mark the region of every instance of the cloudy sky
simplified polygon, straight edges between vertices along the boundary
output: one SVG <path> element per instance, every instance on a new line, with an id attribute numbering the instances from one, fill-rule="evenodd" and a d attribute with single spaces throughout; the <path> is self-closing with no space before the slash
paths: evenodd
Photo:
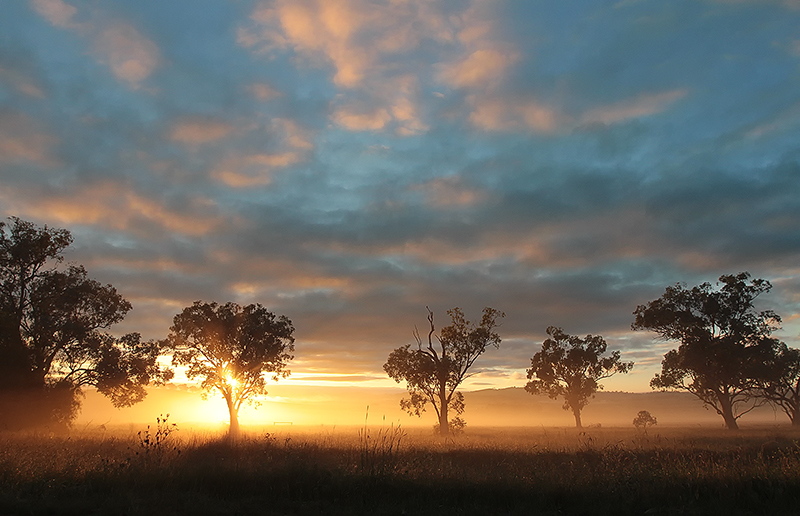
<path id="1" fill-rule="evenodd" d="M 645 391 L 669 344 L 630 329 L 633 310 L 678 281 L 692 285 L 744 270 L 773 282 L 774 290 L 758 300 L 784 317 L 783 341 L 800 346 L 800 4 L 797 0 L 556 1 L 446 0 L 183 0 L 15 0 L 4 2 L 0 25 L 0 213 L 71 230 L 76 240 L 66 259 L 84 264 L 93 278 L 115 285 L 135 308 L 113 332 L 139 331 L 147 338 L 164 338 L 174 315 L 195 300 L 257 302 L 294 320 L 297 342 L 294 378 L 369 386 L 388 385 L 381 366 L 392 349 L 411 342 L 414 325 L 425 326 L 426 304 L 444 325 L 448 308 L 460 306 L 474 319 L 485 305 L 505 311 L 501 349 L 488 351 L 470 388 L 523 385 L 525 370 L 551 324 L 573 334 L 599 334 L 638 366 L 628 377 L 607 381 L 607 388 Z"/>

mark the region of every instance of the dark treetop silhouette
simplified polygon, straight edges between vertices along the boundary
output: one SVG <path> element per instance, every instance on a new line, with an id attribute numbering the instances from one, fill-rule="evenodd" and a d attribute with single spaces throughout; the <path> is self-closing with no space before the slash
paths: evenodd
<path id="1" fill-rule="evenodd" d="M 530 380 L 524 389 L 534 395 L 546 394 L 553 399 L 564 397 L 564 410 L 572 410 L 577 428 L 582 427 L 581 412 L 601 386 L 598 381 L 618 373 L 626 373 L 632 369 L 634 362 L 621 362 L 619 350 L 612 352 L 610 356 L 602 357 L 608 347 L 602 336 L 587 335 L 584 339 L 564 333 L 562 329 L 551 326 L 546 331 L 550 337 L 543 342 L 541 351 L 537 352 L 531 359 L 531 368 L 527 370 L 527 376 Z"/>
<path id="2" fill-rule="evenodd" d="M 136 332 L 117 338 L 101 331 L 122 320 L 132 306 L 110 285 L 103 285 L 89 278 L 85 269 L 77 264 L 62 268 L 63 252 L 73 241 L 67 230 L 41 227 L 11 216 L 9 225 L 0 222 L 0 386 L 3 394 L 0 403 L 0 419 L 7 425 L 25 426 L 48 423 L 69 424 L 75 416 L 80 405 L 77 397 L 82 386 L 93 385 L 118 407 L 128 406 L 142 400 L 146 394 L 144 386 L 152 381 L 163 382 L 171 378 L 172 372 L 158 366 L 159 345 L 154 342 L 142 342 Z"/>
<path id="3" fill-rule="evenodd" d="M 484 308 L 480 323 L 476 325 L 467 320 L 459 307 L 447 311 L 451 318 L 451 324 L 441 329 L 439 335 L 435 336 L 434 313 L 428 309 L 429 332 L 425 344 L 416 328 L 414 334 L 417 345 L 415 350 L 410 344 L 393 350 L 384 366 L 386 373 L 397 382 L 406 381 L 409 398 L 401 400 L 401 407 L 410 414 L 420 416 L 429 401 L 437 413 L 439 435 L 448 435 L 451 429 L 462 429 L 466 423 L 459 417 L 464 411 L 464 397 L 457 389 L 464 379 L 472 375 L 468 372 L 479 356 L 483 354 L 489 345 L 498 348 L 501 340 L 495 329 L 498 325 L 498 319 L 504 317 L 504 313 L 489 307 Z M 457 416 L 448 420 L 450 410 Z M 434 344 L 434 336 L 438 344 Z"/>
<path id="4" fill-rule="evenodd" d="M 774 405 L 780 407 L 789 418 L 793 426 L 800 426 L 800 350 L 788 347 L 785 343 L 781 342 L 776 347 L 771 362 L 767 364 L 767 371 L 768 377 L 762 382 L 761 395 Z"/>
<path id="5" fill-rule="evenodd" d="M 652 388 L 685 390 L 697 396 L 707 407 L 711 407 L 721 416 L 729 429 L 738 429 L 737 419 L 763 402 L 764 398 L 759 398 L 760 388 L 771 376 L 771 366 L 778 342 L 770 336 L 780 322 L 780 317 L 770 310 L 757 312 L 753 304 L 755 298 L 771 289 L 771 283 L 762 279 L 751 279 L 747 271 L 734 275 L 724 275 L 719 278 L 720 289 L 715 289 L 707 282 L 689 289 L 679 284 L 668 287 L 662 297 L 636 308 L 632 329 L 654 331 L 663 339 L 680 341 L 679 347 L 668 352 L 662 362 L 662 372 L 656 375 L 651 382 Z"/>
<path id="6" fill-rule="evenodd" d="M 291 373 L 286 367 L 293 358 L 294 343 L 292 322 L 285 316 L 277 316 L 258 304 L 240 305 L 230 302 L 222 305 L 197 301 L 174 317 L 167 343 L 173 351 L 173 364 L 187 366 L 186 374 L 189 379 L 202 378 L 202 389 L 217 389 L 226 401 L 230 417 L 230 438 L 238 438 L 239 430 L 238 414 L 242 405 L 253 401 L 254 396 L 266 393 L 265 373 L 272 373 L 274 381 Z"/>

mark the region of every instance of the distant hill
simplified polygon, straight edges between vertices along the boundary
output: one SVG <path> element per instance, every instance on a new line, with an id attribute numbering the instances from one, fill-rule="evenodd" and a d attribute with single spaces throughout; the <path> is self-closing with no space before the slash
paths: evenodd
<path id="1" fill-rule="evenodd" d="M 706 410 L 701 402 L 692 394 L 684 392 L 657 392 L 637 393 L 600 391 L 596 395 L 582 413 L 583 426 L 598 424 L 605 426 L 630 426 L 639 410 L 648 410 L 658 421 L 660 426 L 683 426 L 695 424 L 706 425 L 722 424 L 722 418 L 712 410 Z M 520 426 L 574 426 L 574 419 L 571 412 L 562 409 L 563 400 L 550 400 L 547 396 L 532 396 L 519 386 L 505 389 L 490 389 L 465 393 L 467 408 L 466 418 L 468 422 L 477 425 Z M 740 418 L 740 424 L 788 423 L 788 419 L 783 412 L 777 412 L 765 405 Z"/>

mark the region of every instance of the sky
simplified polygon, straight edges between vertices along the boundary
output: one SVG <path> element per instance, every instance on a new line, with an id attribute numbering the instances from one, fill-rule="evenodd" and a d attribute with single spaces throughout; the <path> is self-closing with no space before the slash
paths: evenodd
<path id="1" fill-rule="evenodd" d="M 745 270 L 775 287 L 757 300 L 759 309 L 774 309 L 784 320 L 777 337 L 800 348 L 800 0 L 556 1 L 438 0 L 159 0 L 10 0 L 0 16 L 0 214 L 71 230 L 74 240 L 65 260 L 85 265 L 91 277 L 114 286 L 135 307 L 111 333 L 140 332 L 147 340 L 166 337 L 173 316 L 196 300 L 260 304 L 293 320 L 297 345 L 289 383 L 375 387 L 393 386 L 381 368 L 392 349 L 413 342 L 413 327 L 425 328 L 428 305 L 439 328 L 449 322 L 445 310 L 458 306 L 474 321 L 486 305 L 503 311 L 500 348 L 486 351 L 466 389 L 520 386 L 549 325 L 577 335 L 600 334 L 635 370 L 605 381 L 606 390 L 647 391 L 664 353 L 677 345 L 630 329 L 636 307 L 659 297 L 667 286 L 680 282 L 692 286 Z"/>

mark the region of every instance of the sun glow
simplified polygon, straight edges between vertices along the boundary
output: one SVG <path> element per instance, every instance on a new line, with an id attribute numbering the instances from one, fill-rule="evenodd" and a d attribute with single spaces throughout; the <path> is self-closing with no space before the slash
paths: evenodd
<path id="1" fill-rule="evenodd" d="M 237 393 L 240 385 L 239 381 L 233 374 L 228 371 L 227 370 L 224 376 L 224 381 L 231 389 L 232 393 Z"/>

